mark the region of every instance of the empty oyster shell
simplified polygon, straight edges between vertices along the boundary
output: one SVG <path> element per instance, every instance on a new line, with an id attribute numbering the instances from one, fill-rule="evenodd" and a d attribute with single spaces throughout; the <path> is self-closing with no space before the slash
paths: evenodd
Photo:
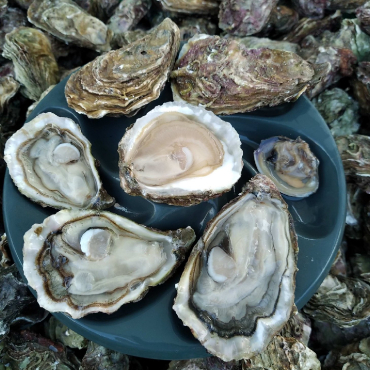
<path id="1" fill-rule="evenodd" d="M 290 196 L 302 198 L 306 197 L 317 191 L 319 185 L 318 172 L 319 161 L 311 151 L 308 144 L 299 137 L 295 141 L 286 137 L 279 136 L 270 138 L 262 141 L 259 147 L 254 153 L 255 162 L 259 172 L 267 176 L 273 181 L 280 192 Z"/>
<path id="2" fill-rule="evenodd" d="M 202 105 L 217 114 L 229 114 L 254 110 L 266 106 L 273 106 L 286 102 L 296 100 L 307 88 L 312 80 L 316 79 L 314 68 L 296 54 L 280 50 L 258 49 L 247 49 L 235 40 L 223 39 L 217 36 L 203 35 L 195 35 L 188 43 L 183 46 L 173 72 L 171 73 L 174 101 L 184 101 L 196 105 Z"/>
<path id="3" fill-rule="evenodd" d="M 179 46 L 180 33 L 176 24 L 168 18 L 156 27 L 146 36 L 120 49 L 109 52 L 97 58 L 83 67 L 77 72 L 71 75 L 65 87 L 65 93 L 68 105 L 79 113 L 85 114 L 90 118 L 100 118 L 106 115 L 115 116 L 124 115 L 134 115 L 141 107 L 158 98 L 164 86 L 174 62 Z"/>
<path id="4" fill-rule="evenodd" d="M 69 0 L 34 0 L 30 6 L 27 13 L 29 21 L 39 28 L 49 32 L 56 37 L 68 43 L 74 44 L 83 47 L 99 51 L 106 51 L 110 50 L 110 41 L 112 37 L 112 31 L 102 22 L 98 19 L 90 15 L 73 1 Z"/>
<path id="5" fill-rule="evenodd" d="M 59 117 L 52 113 L 43 113 L 27 123 L 19 130 L 9 138 L 6 144 L 4 158 L 7 163 L 10 175 L 21 193 L 44 206 L 50 206 L 56 208 L 107 208 L 113 204 L 114 198 L 110 197 L 103 188 L 97 171 L 95 167 L 95 160 L 91 154 L 91 145 L 81 132 L 80 128 L 71 119 Z"/>
<path id="6" fill-rule="evenodd" d="M 185 13 L 196 14 L 202 14 L 217 13 L 219 6 L 219 0 L 159 0 L 161 4 L 164 9 L 173 12 Z"/>
<path id="7" fill-rule="evenodd" d="M 75 318 L 80 318 L 88 314 L 98 312 L 112 313 L 126 303 L 140 300 L 146 294 L 149 287 L 157 285 L 165 281 L 184 258 L 185 254 L 195 239 L 195 233 L 190 227 L 166 232 L 144 227 L 114 213 L 79 210 L 62 210 L 44 220 L 43 224 L 36 224 L 24 235 L 24 272 L 30 286 L 36 290 L 38 303 L 50 312 L 64 312 Z"/>
<path id="8" fill-rule="evenodd" d="M 208 352 L 219 357 L 224 361 L 229 361 L 252 357 L 264 350 L 272 339 L 283 327 L 289 319 L 294 306 L 294 298 L 296 263 L 298 248 L 292 220 L 285 203 L 272 181 L 264 175 L 256 175 L 247 185 L 244 191 L 235 199 L 228 204 L 209 222 L 203 235 L 193 249 L 177 287 L 177 295 L 173 308 L 184 324 L 190 328 L 194 336 L 204 345 Z"/>
<path id="9" fill-rule="evenodd" d="M 223 121 L 212 113 L 200 107 L 195 107 L 188 104 L 171 102 L 155 108 L 139 120 L 128 130 L 120 141 L 118 150 L 120 157 L 119 163 L 121 186 L 129 195 L 139 195 L 157 202 L 175 205 L 190 206 L 220 195 L 230 189 L 240 177 L 243 164 L 240 138 L 234 128 L 227 122 Z"/>

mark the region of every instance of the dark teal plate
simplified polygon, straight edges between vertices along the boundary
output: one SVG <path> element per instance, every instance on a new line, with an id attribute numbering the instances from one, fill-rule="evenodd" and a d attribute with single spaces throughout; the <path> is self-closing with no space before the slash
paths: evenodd
<path id="1" fill-rule="evenodd" d="M 346 209 L 346 195 L 345 180 L 341 162 L 335 143 L 324 121 L 308 99 L 303 97 L 288 106 L 265 109 L 255 113 L 226 116 L 222 118 L 230 122 L 240 135 L 246 165 L 241 179 L 232 191 L 222 197 L 190 207 L 178 207 L 153 203 L 140 197 L 129 196 L 119 186 L 117 146 L 127 127 L 154 107 L 172 99 L 170 88 L 166 88 L 158 100 L 150 104 L 135 117 L 107 118 L 92 120 L 78 114 L 68 107 L 64 95 L 65 79 L 45 97 L 30 116 L 29 120 L 41 113 L 49 111 L 72 119 L 80 125 L 84 135 L 92 142 L 92 153 L 100 163 L 100 173 L 105 188 L 122 207 L 109 210 L 148 226 L 166 230 L 192 225 L 199 236 L 208 222 L 226 202 L 233 198 L 254 174 L 253 150 L 257 148 L 260 141 L 272 136 L 283 135 L 294 139 L 300 135 L 309 145 L 320 161 L 319 171 L 320 181 L 319 191 L 304 200 L 286 200 L 294 220 L 299 242 L 298 272 L 296 286 L 296 304 L 300 309 L 315 292 L 328 272 L 340 244 L 344 228 Z M 112 349 L 131 355 L 156 359 L 185 359 L 208 356 L 206 351 L 177 317 L 171 307 L 175 296 L 175 285 L 179 280 L 183 265 L 176 275 L 160 286 L 152 288 L 142 301 L 125 305 L 112 315 L 93 314 L 76 321 L 62 314 L 54 315 L 72 329 L 91 340 Z M 13 257 L 18 268 L 22 273 L 22 258 L 23 234 L 35 223 L 41 223 L 48 216 L 57 211 L 50 208 L 43 208 L 20 194 L 7 173 L 5 177 L 3 199 L 3 208 L 6 231 Z"/>

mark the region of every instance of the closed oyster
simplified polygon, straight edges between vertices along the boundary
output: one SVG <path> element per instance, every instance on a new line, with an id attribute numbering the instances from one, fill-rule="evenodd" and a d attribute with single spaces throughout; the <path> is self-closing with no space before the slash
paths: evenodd
<path id="1" fill-rule="evenodd" d="M 163 283 L 183 260 L 185 254 L 195 239 L 195 233 L 191 227 L 165 232 L 144 227 L 125 218 L 108 212 L 98 212 L 82 210 L 62 210 L 44 220 L 43 224 L 35 224 L 24 236 L 24 273 L 30 286 L 36 290 L 38 303 L 51 312 L 64 312 L 75 318 L 80 318 L 88 314 L 98 312 L 111 313 L 117 310 L 124 304 L 142 299 L 150 287 Z"/>
<path id="2" fill-rule="evenodd" d="M 91 144 L 82 134 L 80 128 L 70 119 L 56 116 L 52 113 L 44 113 L 27 123 L 10 138 L 6 143 L 4 159 L 7 163 L 10 175 L 21 193 L 44 206 L 50 206 L 56 208 L 106 208 L 112 205 L 114 201 L 103 188 L 97 171 L 95 167 L 95 161 L 91 154 Z"/>
<path id="3" fill-rule="evenodd" d="M 139 195 L 157 202 L 175 205 L 190 206 L 218 196 L 231 189 L 240 177 L 243 166 L 241 144 L 239 136 L 233 127 L 227 122 L 221 120 L 211 112 L 207 112 L 204 108 L 196 107 L 183 103 L 166 103 L 161 106 L 157 107 L 141 118 L 126 132 L 119 144 L 118 150 L 120 157 L 119 163 L 121 186 L 129 195 Z"/>
<path id="4" fill-rule="evenodd" d="M 115 116 L 136 114 L 138 110 L 150 102 L 158 98 L 164 86 L 174 62 L 179 46 L 179 30 L 175 23 L 167 18 L 146 36 L 139 40 L 120 49 L 109 52 L 97 58 L 83 67 L 69 78 L 65 88 L 65 93 L 68 105 L 79 113 L 85 114 L 90 118 L 100 118 L 106 115 Z"/>
<path id="5" fill-rule="evenodd" d="M 74 1 L 68 0 L 34 0 L 28 10 L 28 18 L 31 23 L 44 30 L 49 32 L 56 37 L 68 43 L 74 44 L 82 47 L 89 48 L 99 51 L 106 51 L 110 50 L 110 41 L 112 37 L 112 33 L 103 22 L 89 14 L 77 5 Z"/>
<path id="6" fill-rule="evenodd" d="M 235 40 L 224 39 L 217 36 L 195 35 L 182 49 L 174 69 L 171 74 L 172 82 L 172 89 L 175 101 L 185 101 L 194 105 L 202 105 L 217 114 L 230 114 L 249 111 L 266 106 L 273 106 L 286 102 L 295 100 L 306 90 L 310 83 L 317 79 L 320 72 L 315 75 L 315 69 L 296 54 L 280 50 L 258 49 L 247 49 Z"/>
<path id="7" fill-rule="evenodd" d="M 195 14 L 202 14 L 217 13 L 219 5 L 219 0 L 159 0 L 161 4 L 164 9 L 173 12 Z"/>
<path id="8" fill-rule="evenodd" d="M 255 162 L 259 172 L 267 176 L 273 181 L 280 192 L 290 196 L 302 198 L 306 197 L 317 191 L 319 185 L 318 172 L 319 161 L 311 151 L 308 144 L 299 137 L 295 140 L 280 136 L 270 138 L 262 141 L 259 147 L 254 153 Z"/>
<path id="9" fill-rule="evenodd" d="M 15 68 L 16 80 L 24 85 L 23 93 L 27 97 L 33 100 L 38 100 L 41 94 L 51 85 L 55 85 L 59 80 L 59 75 L 58 66 L 52 52 L 50 43 L 47 37 L 40 31 L 32 28 L 24 27 L 20 27 L 6 35 L 3 53 L 4 57 L 12 60 Z"/>
<path id="10" fill-rule="evenodd" d="M 289 319 L 293 310 L 297 252 L 298 252 L 297 239 L 293 226 L 293 222 L 286 205 L 272 181 L 263 175 L 256 175 L 247 185 L 244 191 L 235 199 L 228 204 L 209 222 L 203 235 L 193 249 L 177 287 L 177 295 L 173 308 L 184 324 L 190 328 L 193 334 L 205 347 L 207 351 L 226 361 L 250 358 L 265 350 L 270 341 L 283 327 Z"/>

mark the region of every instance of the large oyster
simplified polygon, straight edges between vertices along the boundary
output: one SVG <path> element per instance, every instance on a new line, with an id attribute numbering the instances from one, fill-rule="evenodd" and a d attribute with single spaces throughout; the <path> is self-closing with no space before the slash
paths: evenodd
<path id="1" fill-rule="evenodd" d="M 77 72 L 71 75 L 65 87 L 65 93 L 68 105 L 79 113 L 85 114 L 90 118 L 100 118 L 106 115 L 116 116 L 121 115 L 134 115 L 141 107 L 158 98 L 164 86 L 174 62 L 179 46 L 180 33 L 176 24 L 167 18 L 146 36 L 120 49 L 109 52 L 97 58 L 83 67 Z"/>
<path id="2" fill-rule="evenodd" d="M 115 200 L 109 196 L 103 188 L 95 166 L 95 160 L 91 154 L 91 144 L 82 134 L 80 128 L 71 119 L 59 117 L 52 113 L 44 113 L 27 123 L 10 138 L 6 143 L 4 159 L 7 163 L 10 175 L 21 193 L 44 206 L 51 206 L 55 208 L 108 208 Z"/>
<path id="3" fill-rule="evenodd" d="M 126 303 L 140 300 L 147 292 L 148 288 L 164 282 L 184 258 L 185 254 L 195 239 L 195 233 L 190 227 L 166 232 L 147 228 L 115 214 L 107 212 L 98 212 L 82 210 L 63 210 L 44 220 L 43 224 L 36 224 L 24 235 L 24 272 L 30 286 L 36 290 L 38 303 L 50 312 L 62 311 L 75 318 L 80 318 L 90 313 L 99 312 L 112 313 Z"/>
<path id="4" fill-rule="evenodd" d="M 262 175 L 256 175 L 247 185 L 241 195 L 225 206 L 209 223 L 203 235 L 193 249 L 177 287 L 177 295 L 173 308 L 179 317 L 205 347 L 211 353 L 226 361 L 230 361 L 234 359 L 251 358 L 265 349 L 271 340 L 286 324 L 293 310 L 297 252 L 298 252 L 297 239 L 293 226 L 293 222 L 286 205 L 277 189 L 270 179 Z"/>
<path id="5" fill-rule="evenodd" d="M 200 107 L 195 107 L 185 103 L 166 103 L 161 106 L 157 107 L 141 118 L 126 132 L 119 144 L 119 162 L 121 186 L 126 192 L 132 195 L 141 195 L 154 201 L 176 205 L 189 206 L 216 197 L 229 190 L 240 177 L 243 164 L 240 138 L 234 128 L 227 122 L 223 121 L 212 113 Z"/>
<path id="6" fill-rule="evenodd" d="M 202 105 L 217 114 L 229 114 L 249 111 L 266 106 L 273 106 L 286 102 L 296 100 L 316 78 L 314 68 L 296 54 L 280 50 L 258 49 L 247 49 L 235 40 L 227 39 L 203 34 L 194 36 L 182 49 L 171 76 L 172 80 L 172 88 L 175 101 L 184 101 L 196 105 Z"/>

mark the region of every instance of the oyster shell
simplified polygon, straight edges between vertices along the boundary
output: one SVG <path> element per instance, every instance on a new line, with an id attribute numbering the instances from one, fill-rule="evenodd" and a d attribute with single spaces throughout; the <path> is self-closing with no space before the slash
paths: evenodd
<path id="1" fill-rule="evenodd" d="M 180 39 L 182 42 L 186 42 L 190 39 L 197 34 L 203 34 L 214 35 L 216 32 L 216 24 L 206 18 L 200 18 L 186 17 L 188 18 L 183 18 L 175 22 L 179 26 L 180 32 Z"/>
<path id="2" fill-rule="evenodd" d="M 216 114 L 230 114 L 249 111 L 266 106 L 274 106 L 286 102 L 296 100 L 307 88 L 313 81 L 317 82 L 320 72 L 316 73 L 313 67 L 297 55 L 286 51 L 265 49 L 247 49 L 235 40 L 223 39 L 217 36 L 195 35 L 182 49 L 174 69 L 171 74 L 172 82 L 172 89 L 175 101 L 185 101 L 194 105 L 202 105 Z"/>
<path id="3" fill-rule="evenodd" d="M 279 334 L 281 337 L 288 338 L 293 338 L 295 339 L 307 347 L 310 338 L 311 332 L 311 320 L 306 315 L 297 312 L 291 316 L 287 323 Z"/>
<path id="4" fill-rule="evenodd" d="M 190 227 L 166 232 L 147 228 L 112 213 L 81 210 L 63 210 L 44 220 L 43 224 L 36 224 L 24 235 L 24 273 L 30 286 L 36 290 L 39 304 L 51 312 L 64 312 L 75 318 L 80 318 L 88 314 L 98 312 L 111 313 L 117 310 L 124 304 L 142 299 L 150 287 L 163 283 L 183 260 L 185 254 L 195 240 L 195 233 Z"/>
<path id="5" fill-rule="evenodd" d="M 370 0 L 356 10 L 356 16 L 360 23 L 360 26 L 363 31 L 369 35 L 370 35 Z"/>
<path id="6" fill-rule="evenodd" d="M 163 9 L 173 12 L 178 13 L 201 14 L 217 13 L 219 6 L 219 0 L 159 0 Z"/>
<path id="7" fill-rule="evenodd" d="M 364 208 L 364 194 L 362 190 L 355 184 L 351 183 L 347 183 L 347 208 L 346 221 L 345 236 L 351 239 L 363 239 L 363 219 L 362 215 Z"/>
<path id="8" fill-rule="evenodd" d="M 265 350 L 269 342 L 283 327 L 289 319 L 293 310 L 297 252 L 297 238 L 294 231 L 292 219 L 280 194 L 271 180 L 264 175 L 256 175 L 247 185 L 244 191 L 235 199 L 228 204 L 209 222 L 203 235 L 193 249 L 177 287 L 177 295 L 173 308 L 184 324 L 190 328 L 193 334 L 205 347 L 207 351 L 226 361 L 250 358 Z M 285 261 L 278 265 L 276 261 Z"/>
<path id="9" fill-rule="evenodd" d="M 138 40 L 141 39 L 148 34 L 148 31 L 142 30 L 143 29 L 138 29 L 136 30 L 123 32 L 119 34 L 115 34 L 113 38 L 113 41 L 114 45 L 120 48 L 125 46 Z"/>
<path id="10" fill-rule="evenodd" d="M 361 113 L 366 116 L 370 116 L 370 62 L 360 62 L 356 70 L 355 78 L 353 78 L 351 82 L 353 89 L 353 94 L 355 98 L 358 102 L 360 106 Z"/>
<path id="11" fill-rule="evenodd" d="M 370 256 L 369 256 L 365 254 L 360 254 L 356 253 L 352 258 L 351 256 L 350 264 L 352 269 L 353 275 L 353 276 L 362 280 L 369 284 L 370 282 Z"/>
<path id="12" fill-rule="evenodd" d="M 25 96 L 33 100 L 38 100 L 41 94 L 51 85 L 55 85 L 59 80 L 59 72 L 57 63 L 51 49 L 50 43 L 47 37 L 40 31 L 32 28 L 24 27 L 20 27 L 6 35 L 3 53 L 4 57 L 13 60 L 16 78 L 24 87 L 22 91 Z"/>
<path id="13" fill-rule="evenodd" d="M 106 208 L 112 205 L 114 201 L 103 188 L 97 171 L 95 167 L 95 161 L 91 154 L 91 144 L 82 134 L 80 128 L 70 119 L 56 116 L 52 113 L 44 113 L 27 123 L 10 138 L 6 143 L 4 159 L 7 163 L 10 175 L 21 193 L 44 206 L 50 206 L 56 208 Z"/>
<path id="14" fill-rule="evenodd" d="M 81 47 L 90 48 L 101 52 L 110 50 L 110 41 L 112 37 L 112 33 L 103 22 L 98 19 L 93 17 L 80 7 L 74 1 L 68 0 L 34 0 L 29 8 L 27 13 L 29 21 L 38 27 L 50 33 L 56 37 L 68 43 L 74 44 Z"/>
<path id="15" fill-rule="evenodd" d="M 183 103 L 167 103 L 155 108 L 145 116 L 137 120 L 133 126 L 127 130 L 120 142 L 118 150 L 120 157 L 119 163 L 121 186 L 129 195 L 139 195 L 157 202 L 175 205 L 190 206 L 218 196 L 231 189 L 240 177 L 243 166 L 241 144 L 239 136 L 233 127 L 227 122 L 221 120 L 211 112 L 207 112 L 204 108 L 196 107 Z"/>
<path id="16" fill-rule="evenodd" d="M 328 0 L 292 0 L 293 4 L 299 13 L 302 17 L 307 17 L 316 19 L 317 18 L 323 18 L 325 10 L 327 3 Z"/>
<path id="17" fill-rule="evenodd" d="M 220 359 L 216 357 L 212 356 L 207 358 L 199 358 L 187 360 L 179 360 L 171 361 L 169 364 L 168 370 L 241 370 L 241 365 L 239 361 L 235 361 L 225 362 Z"/>
<path id="18" fill-rule="evenodd" d="M 304 198 L 316 192 L 319 186 L 318 171 L 319 161 L 311 151 L 308 144 L 299 137 L 295 140 L 280 136 L 270 138 L 262 141 L 259 147 L 254 153 L 255 163 L 259 172 L 267 176 L 273 181 L 280 192 L 287 195 L 295 197 Z"/>
<path id="19" fill-rule="evenodd" d="M 90 118 L 100 118 L 106 115 L 116 116 L 121 115 L 134 115 L 141 107 L 158 98 L 164 86 L 174 62 L 179 46 L 179 28 L 168 18 L 143 38 L 118 50 L 111 51 L 99 57 L 83 67 L 69 78 L 65 88 L 65 93 L 68 105 L 79 113 L 85 114 Z"/>
<path id="20" fill-rule="evenodd" d="M 239 36 L 246 36 L 255 34 L 261 31 L 267 23 L 273 8 L 277 5 L 277 0 L 261 0 L 257 1 L 251 0 L 221 0 L 219 15 L 219 27 L 223 30 L 231 34 Z"/>

